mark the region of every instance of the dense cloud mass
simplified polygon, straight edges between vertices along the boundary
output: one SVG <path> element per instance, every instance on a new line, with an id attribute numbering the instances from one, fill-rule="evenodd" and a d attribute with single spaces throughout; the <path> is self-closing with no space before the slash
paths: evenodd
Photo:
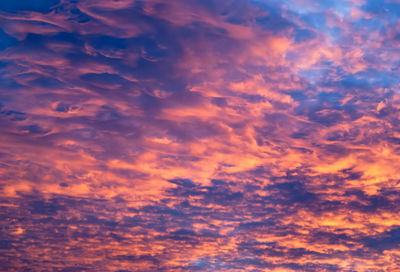
<path id="1" fill-rule="evenodd" d="M 398 271 L 400 267 L 400 74 L 400 2 L 396 0 L 343 0 L 337 1 L 287 0 L 8 0 L 0 3 L 0 271 L 319 271 Z"/>

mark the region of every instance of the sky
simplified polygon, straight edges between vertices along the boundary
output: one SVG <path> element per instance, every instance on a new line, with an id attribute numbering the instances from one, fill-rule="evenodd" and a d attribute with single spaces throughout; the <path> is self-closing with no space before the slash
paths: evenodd
<path id="1" fill-rule="evenodd" d="M 104 272 L 205 271 L 400 271 L 400 72 L 400 0 L 34 0 L 0 1 L 0 271 L 99 271 Z"/>

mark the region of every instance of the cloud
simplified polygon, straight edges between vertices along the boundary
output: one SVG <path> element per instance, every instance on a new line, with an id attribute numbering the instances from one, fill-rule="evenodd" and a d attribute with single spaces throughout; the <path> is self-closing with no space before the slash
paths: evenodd
<path id="1" fill-rule="evenodd" d="M 0 216 L 3 227 L 0 234 L 0 260 L 3 270 L 43 269 L 68 271 L 83 270 L 124 271 L 347 271 L 395 270 L 398 265 L 398 182 L 399 139 L 398 52 L 398 4 L 393 1 L 330 1 L 298 0 L 272 1 L 127 0 L 115 1 L 47 1 L 6 1 L 0 5 Z"/>

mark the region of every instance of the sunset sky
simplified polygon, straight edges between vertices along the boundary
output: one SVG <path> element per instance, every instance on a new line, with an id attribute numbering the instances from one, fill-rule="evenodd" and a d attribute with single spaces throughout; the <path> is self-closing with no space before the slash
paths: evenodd
<path id="1" fill-rule="evenodd" d="M 400 0 L 46 0 L 0 0 L 0 271 L 126 272 L 181 271 L 400 271 Z"/>

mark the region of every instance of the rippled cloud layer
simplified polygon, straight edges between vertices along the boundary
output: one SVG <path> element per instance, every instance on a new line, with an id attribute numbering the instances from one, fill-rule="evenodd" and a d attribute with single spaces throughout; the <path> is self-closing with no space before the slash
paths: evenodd
<path id="1" fill-rule="evenodd" d="M 277 0 L 144 0 L 14 0 L 0 2 L 0 266 L 3 271 L 397 271 L 400 266 L 400 172 L 398 164 L 400 157 L 400 73 L 400 3 L 395 0 L 349 0 L 345 1 Z"/>

